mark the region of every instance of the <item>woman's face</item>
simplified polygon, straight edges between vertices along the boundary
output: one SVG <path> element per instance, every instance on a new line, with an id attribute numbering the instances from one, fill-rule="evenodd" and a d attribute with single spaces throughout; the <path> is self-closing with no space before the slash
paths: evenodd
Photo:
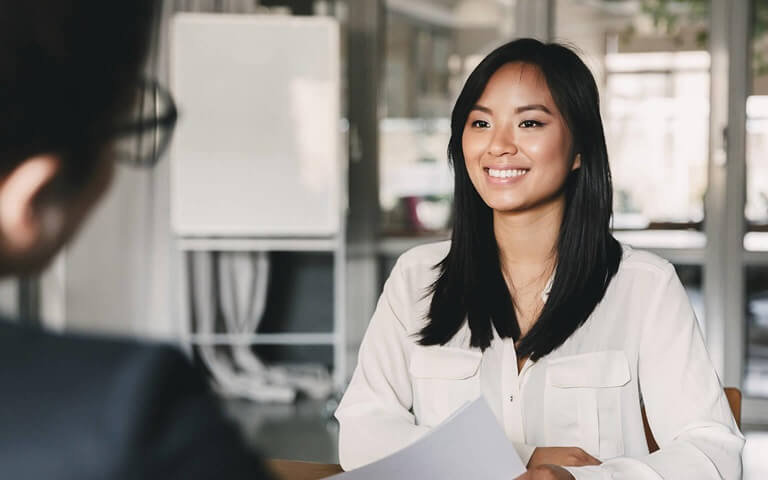
<path id="1" fill-rule="evenodd" d="M 496 212 L 523 212 L 539 208 L 553 202 L 562 201 L 563 186 L 570 171 L 580 167 L 580 157 L 571 158 L 571 135 L 552 97 L 544 77 L 536 66 L 519 63 L 510 63 L 499 68 L 490 78 L 482 94 L 470 112 L 463 131 L 462 144 L 466 168 L 473 185 L 486 204 Z"/>

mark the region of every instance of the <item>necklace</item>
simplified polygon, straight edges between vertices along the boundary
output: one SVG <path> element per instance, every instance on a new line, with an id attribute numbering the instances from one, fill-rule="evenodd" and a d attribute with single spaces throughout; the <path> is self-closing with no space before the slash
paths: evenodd
<path id="1" fill-rule="evenodd" d="M 536 283 L 541 281 L 545 276 L 547 279 L 551 276 L 554 266 L 554 255 L 551 255 L 546 261 L 546 263 L 540 274 L 539 274 L 523 285 L 516 285 L 506 268 L 501 268 L 503 277 L 510 291 L 513 295 L 519 292 L 523 292 Z M 544 285 L 538 293 L 542 293 L 546 287 L 547 282 L 544 282 Z"/>

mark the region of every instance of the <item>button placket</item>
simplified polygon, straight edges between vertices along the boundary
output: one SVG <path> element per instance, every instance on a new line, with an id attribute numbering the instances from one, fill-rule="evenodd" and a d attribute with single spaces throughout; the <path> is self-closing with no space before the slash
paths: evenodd
<path id="1" fill-rule="evenodd" d="M 530 375 L 529 372 L 536 364 L 529 359 L 528 358 L 525 362 L 522 369 L 521 369 L 516 377 L 516 381 L 515 385 L 516 389 L 514 403 L 515 409 L 516 422 L 519 427 L 520 442 L 525 443 L 526 439 L 523 416 L 523 410 L 524 406 L 523 397 L 523 390 Z M 517 366 L 517 353 L 514 344 L 510 338 L 510 346 L 515 358 L 515 366 Z"/>
<path id="2" fill-rule="evenodd" d="M 512 338 L 504 339 L 503 352 L 503 361 L 504 369 L 502 381 L 505 395 L 503 405 L 505 424 L 505 430 L 508 436 L 515 441 L 524 442 L 524 433 L 520 411 L 520 387 L 520 377 L 518 373 L 517 360 Z"/>

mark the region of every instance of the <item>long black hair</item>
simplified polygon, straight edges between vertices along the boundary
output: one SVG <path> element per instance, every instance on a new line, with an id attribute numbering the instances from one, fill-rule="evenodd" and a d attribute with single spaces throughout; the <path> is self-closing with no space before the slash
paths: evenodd
<path id="1" fill-rule="evenodd" d="M 471 346 L 487 349 L 493 337 L 493 326 L 501 338 L 512 337 L 517 343 L 518 358 L 529 356 L 533 361 L 543 357 L 559 346 L 586 320 L 603 297 L 621 259 L 621 247 L 611 234 L 612 186 L 604 133 L 600 115 L 598 90 L 590 70 L 570 48 L 554 43 L 545 44 L 533 39 L 518 39 L 503 45 L 488 55 L 469 76 L 453 109 L 448 154 L 455 176 L 452 241 L 448 255 L 434 267 L 441 272 L 430 290 L 432 297 L 426 325 L 420 332 L 421 345 L 441 345 L 447 343 L 467 320 L 471 333 Z M 557 245 L 557 267 L 551 291 L 537 322 L 522 340 L 512 298 L 502 274 L 493 225 L 492 209 L 485 204 L 471 182 L 463 157 L 462 136 L 466 121 L 472 107 L 483 92 L 491 76 L 502 66 L 514 62 L 535 66 L 540 70 L 572 136 L 573 152 L 581 155 L 581 166 L 570 173 L 565 185 L 565 208 Z"/>

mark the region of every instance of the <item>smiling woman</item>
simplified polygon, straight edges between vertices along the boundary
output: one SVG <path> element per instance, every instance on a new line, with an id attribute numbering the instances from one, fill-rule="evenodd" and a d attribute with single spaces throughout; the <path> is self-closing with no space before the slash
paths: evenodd
<path id="1" fill-rule="evenodd" d="M 571 158 L 572 143 L 569 130 L 553 101 L 541 72 L 537 68 L 521 63 L 509 63 L 494 73 L 484 91 L 467 118 L 462 138 L 463 152 L 466 167 L 473 184 L 486 204 L 501 215 L 505 212 L 514 212 L 541 206 L 551 201 L 562 201 L 562 191 L 569 172 L 580 166 L 580 158 Z M 517 188 L 508 188 L 514 184 Z"/>
<path id="2" fill-rule="evenodd" d="M 591 314 L 618 267 L 622 250 L 610 233 L 612 196 L 608 160 L 599 109 L 598 91 L 589 70 L 572 51 L 559 45 L 544 45 L 535 40 L 523 39 L 504 45 L 487 56 L 469 77 L 454 107 L 449 154 L 455 168 L 455 222 L 450 252 L 440 265 L 440 274 L 434 286 L 428 324 L 422 331 L 422 345 L 444 344 L 459 330 L 467 315 L 472 332 L 471 346 L 484 348 L 491 344 L 494 329 L 502 338 L 510 337 L 516 341 L 520 360 L 532 355 L 534 361 L 563 343 Z M 540 295 L 551 276 L 552 296 L 547 303 L 542 302 Z"/>
<path id="3" fill-rule="evenodd" d="M 392 271 L 361 346 L 358 366 L 336 414 L 340 422 L 339 457 L 345 470 L 368 463 L 403 447 L 442 422 L 466 402 L 484 396 L 529 471 L 519 479 L 695 478 L 700 479 L 740 478 L 743 440 L 707 353 L 692 308 L 672 265 L 659 257 L 621 245 L 611 236 L 612 185 L 595 80 L 575 52 L 561 45 L 522 39 L 503 45 L 487 56 L 470 75 L 453 109 L 448 153 L 454 169 L 454 225 L 451 241 L 417 247 L 402 255 Z M 660 450 L 650 456 L 643 423 L 642 406 Z"/>

